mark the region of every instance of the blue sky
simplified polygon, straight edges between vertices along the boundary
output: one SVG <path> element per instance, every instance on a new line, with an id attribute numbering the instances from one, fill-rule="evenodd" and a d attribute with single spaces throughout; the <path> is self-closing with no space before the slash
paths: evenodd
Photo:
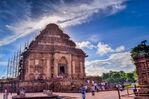
<path id="1" fill-rule="evenodd" d="M 148 3 L 149 5 L 149 0 L 78 0 L 33 0 L 0 0 L 0 68 L 0 72 L 1 76 L 6 75 L 6 69 L 7 61 L 20 47 L 25 45 L 25 43 L 31 41 L 39 31 L 43 29 L 47 24 L 52 23 L 57 23 L 64 31 L 70 35 L 71 39 L 75 41 L 78 48 L 82 48 L 86 52 L 88 56 L 86 59 L 86 73 L 89 75 L 100 75 L 104 72 L 107 72 L 111 70 L 117 70 L 115 71 L 123 70 L 127 72 L 130 72 L 134 70 L 134 66 L 131 60 L 130 54 L 130 50 L 139 43 L 143 40 L 148 40 L 149 36 L 149 11 L 148 13 L 149 8 Z"/>

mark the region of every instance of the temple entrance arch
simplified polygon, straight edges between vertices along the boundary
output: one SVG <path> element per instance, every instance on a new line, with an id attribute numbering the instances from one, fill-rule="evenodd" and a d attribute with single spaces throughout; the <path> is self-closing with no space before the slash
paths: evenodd
<path id="1" fill-rule="evenodd" d="M 58 75 L 65 76 L 68 74 L 68 63 L 65 57 L 61 57 L 61 58 L 58 63 Z"/>

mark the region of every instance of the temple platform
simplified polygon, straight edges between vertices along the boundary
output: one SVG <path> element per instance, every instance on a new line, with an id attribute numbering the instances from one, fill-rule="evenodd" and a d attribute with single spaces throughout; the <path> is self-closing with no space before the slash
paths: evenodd
<path id="1" fill-rule="evenodd" d="M 149 99 L 149 96 L 137 96 L 133 99 Z"/>

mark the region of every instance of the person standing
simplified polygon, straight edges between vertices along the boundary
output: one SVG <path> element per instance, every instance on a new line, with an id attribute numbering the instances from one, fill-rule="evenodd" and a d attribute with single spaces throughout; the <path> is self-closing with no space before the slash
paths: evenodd
<path id="1" fill-rule="evenodd" d="M 8 90 L 6 89 L 5 88 L 4 93 L 3 99 L 8 99 Z"/>
<path id="2" fill-rule="evenodd" d="M 20 95 L 21 97 L 25 97 L 25 89 L 23 87 L 20 91 Z"/>
<path id="3" fill-rule="evenodd" d="M 86 89 L 84 85 L 82 84 L 81 88 L 80 89 L 82 95 L 82 99 L 86 99 Z"/>
<path id="4" fill-rule="evenodd" d="M 87 85 L 84 86 L 86 91 L 87 93 L 88 86 Z"/>
<path id="5" fill-rule="evenodd" d="M 91 91 L 93 97 L 95 94 L 95 86 L 93 85 L 91 87 Z"/>
<path id="6" fill-rule="evenodd" d="M 134 94 L 135 94 L 137 90 L 135 81 L 133 84 L 132 82 L 132 89 Z"/>
<path id="7" fill-rule="evenodd" d="M 17 94 L 19 97 L 20 93 L 20 89 L 17 89 Z"/>
<path id="8" fill-rule="evenodd" d="M 105 82 L 103 82 L 101 84 L 103 92 L 105 89 Z"/>

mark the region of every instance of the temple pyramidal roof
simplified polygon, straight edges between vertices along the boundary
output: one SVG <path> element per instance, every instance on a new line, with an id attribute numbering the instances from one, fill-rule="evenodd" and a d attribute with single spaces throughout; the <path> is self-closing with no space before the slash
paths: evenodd
<path id="1" fill-rule="evenodd" d="M 68 35 L 61 30 L 58 25 L 51 23 L 53 24 L 48 24 L 45 29 L 42 30 L 39 35 L 34 38 L 36 39 L 32 41 L 29 45 L 26 51 L 27 52 L 43 52 L 56 53 L 54 52 L 63 53 L 69 53 L 80 56 L 84 56 L 84 57 L 86 56 L 85 52 L 81 49 L 76 48 L 76 43 L 75 45 L 74 41 L 70 40 L 70 39 L 69 35 Z"/>

